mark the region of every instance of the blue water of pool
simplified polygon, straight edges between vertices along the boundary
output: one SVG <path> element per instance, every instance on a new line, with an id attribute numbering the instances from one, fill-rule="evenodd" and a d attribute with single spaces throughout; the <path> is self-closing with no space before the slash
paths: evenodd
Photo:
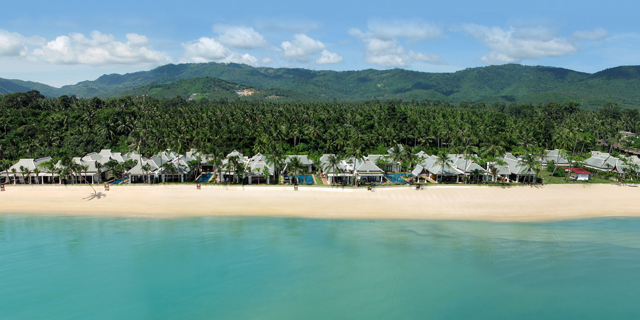
<path id="1" fill-rule="evenodd" d="M 214 175 L 210 173 L 203 173 L 196 182 L 202 183 L 205 182 L 209 181 L 209 179 Z"/>
<path id="2" fill-rule="evenodd" d="M 295 176 L 299 179 L 299 183 L 302 184 L 314 184 L 314 180 L 312 175 L 308 174 L 310 175 L 297 175 Z"/>
<path id="3" fill-rule="evenodd" d="M 400 177 L 403 177 L 408 176 L 407 174 L 403 173 L 389 173 L 384 175 L 393 183 L 406 183 L 406 181 Z"/>

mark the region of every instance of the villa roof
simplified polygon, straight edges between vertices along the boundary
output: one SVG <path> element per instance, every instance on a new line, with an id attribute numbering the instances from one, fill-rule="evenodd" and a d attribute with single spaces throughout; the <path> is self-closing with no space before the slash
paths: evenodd
<path id="1" fill-rule="evenodd" d="M 365 159 L 365 161 L 359 161 L 356 163 L 357 169 L 356 169 L 358 173 L 371 173 L 375 172 L 378 173 L 383 173 L 383 170 L 381 169 L 368 159 Z"/>
<path id="2" fill-rule="evenodd" d="M 539 159 L 542 164 L 545 165 L 552 161 L 557 165 L 568 165 L 569 161 L 561 155 L 561 151 L 559 149 L 556 149 L 552 150 L 546 150 L 545 153 L 541 159 Z"/>
<path id="3" fill-rule="evenodd" d="M 32 159 L 34 158 L 23 159 L 19 159 L 19 161 L 8 169 L 9 173 L 10 172 L 14 169 L 18 172 L 22 172 L 20 168 L 21 166 L 29 170 L 30 171 L 32 171 L 37 168 L 42 172 L 46 172 L 46 168 L 40 167 L 40 165 L 46 162 L 51 160 L 51 157 L 42 157 L 44 158 Z"/>
<path id="4" fill-rule="evenodd" d="M 573 167 L 575 168 L 571 168 L 571 171 L 576 174 L 584 174 L 591 175 L 592 173 L 582 168 L 577 168 Z"/>
<path id="5" fill-rule="evenodd" d="M 454 167 L 451 163 L 448 162 L 443 165 L 436 163 L 432 166 L 426 169 L 430 172 L 430 173 L 438 175 L 458 175 L 463 174 L 463 171 L 458 169 Z"/>
<path id="6" fill-rule="evenodd" d="M 306 166 L 314 164 L 312 160 L 310 159 L 309 159 L 308 155 L 290 155 L 286 157 L 286 162 L 290 162 L 288 161 L 293 158 L 298 158 L 302 164 Z"/>

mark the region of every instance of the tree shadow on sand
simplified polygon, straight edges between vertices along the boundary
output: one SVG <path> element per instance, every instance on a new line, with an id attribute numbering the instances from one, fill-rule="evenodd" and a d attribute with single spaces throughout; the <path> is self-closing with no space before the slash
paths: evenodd
<path id="1" fill-rule="evenodd" d="M 96 199 L 100 199 L 106 197 L 106 194 L 105 194 L 101 192 L 97 192 L 97 193 L 92 194 L 84 198 L 83 199 L 83 200 L 90 201 Z"/>

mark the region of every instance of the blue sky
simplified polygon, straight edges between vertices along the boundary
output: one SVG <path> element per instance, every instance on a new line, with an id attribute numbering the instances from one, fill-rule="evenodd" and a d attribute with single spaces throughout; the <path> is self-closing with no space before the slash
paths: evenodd
<path id="1" fill-rule="evenodd" d="M 235 62 L 258 66 L 342 70 L 402 68 L 430 72 L 451 72 L 473 67 L 509 63 L 563 67 L 586 72 L 595 72 L 615 66 L 640 64 L 640 24 L 637 18 L 640 6 L 637 1 L 469 1 L 325 1 L 321 2 L 265 1 L 115 1 L 106 2 L 70 1 L 37 1 L 4 3 L 0 30 L 0 77 L 36 81 L 58 86 L 94 79 L 103 74 L 133 72 L 171 63 L 206 62 Z"/>

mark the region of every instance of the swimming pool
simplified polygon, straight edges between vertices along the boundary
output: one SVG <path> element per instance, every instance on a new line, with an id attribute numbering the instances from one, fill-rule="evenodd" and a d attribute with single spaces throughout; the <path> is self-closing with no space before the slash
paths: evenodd
<path id="1" fill-rule="evenodd" d="M 312 175 L 310 174 L 306 175 L 299 175 L 295 176 L 299 179 L 299 183 L 302 184 L 314 184 L 314 180 Z"/>
<path id="2" fill-rule="evenodd" d="M 203 173 L 197 180 L 196 182 L 201 183 L 208 182 L 209 180 L 213 175 L 212 173 Z"/>
<path id="3" fill-rule="evenodd" d="M 389 174 L 385 174 L 385 177 L 389 179 L 392 183 L 406 183 L 408 182 L 401 178 L 409 175 L 405 173 L 387 173 Z"/>
<path id="4" fill-rule="evenodd" d="M 310 174 L 306 174 L 308 175 L 296 175 L 299 181 L 299 184 L 313 184 L 315 183 L 312 175 Z M 295 183 L 295 181 L 290 181 L 293 180 L 291 176 L 285 176 L 284 178 L 286 182 Z"/>

